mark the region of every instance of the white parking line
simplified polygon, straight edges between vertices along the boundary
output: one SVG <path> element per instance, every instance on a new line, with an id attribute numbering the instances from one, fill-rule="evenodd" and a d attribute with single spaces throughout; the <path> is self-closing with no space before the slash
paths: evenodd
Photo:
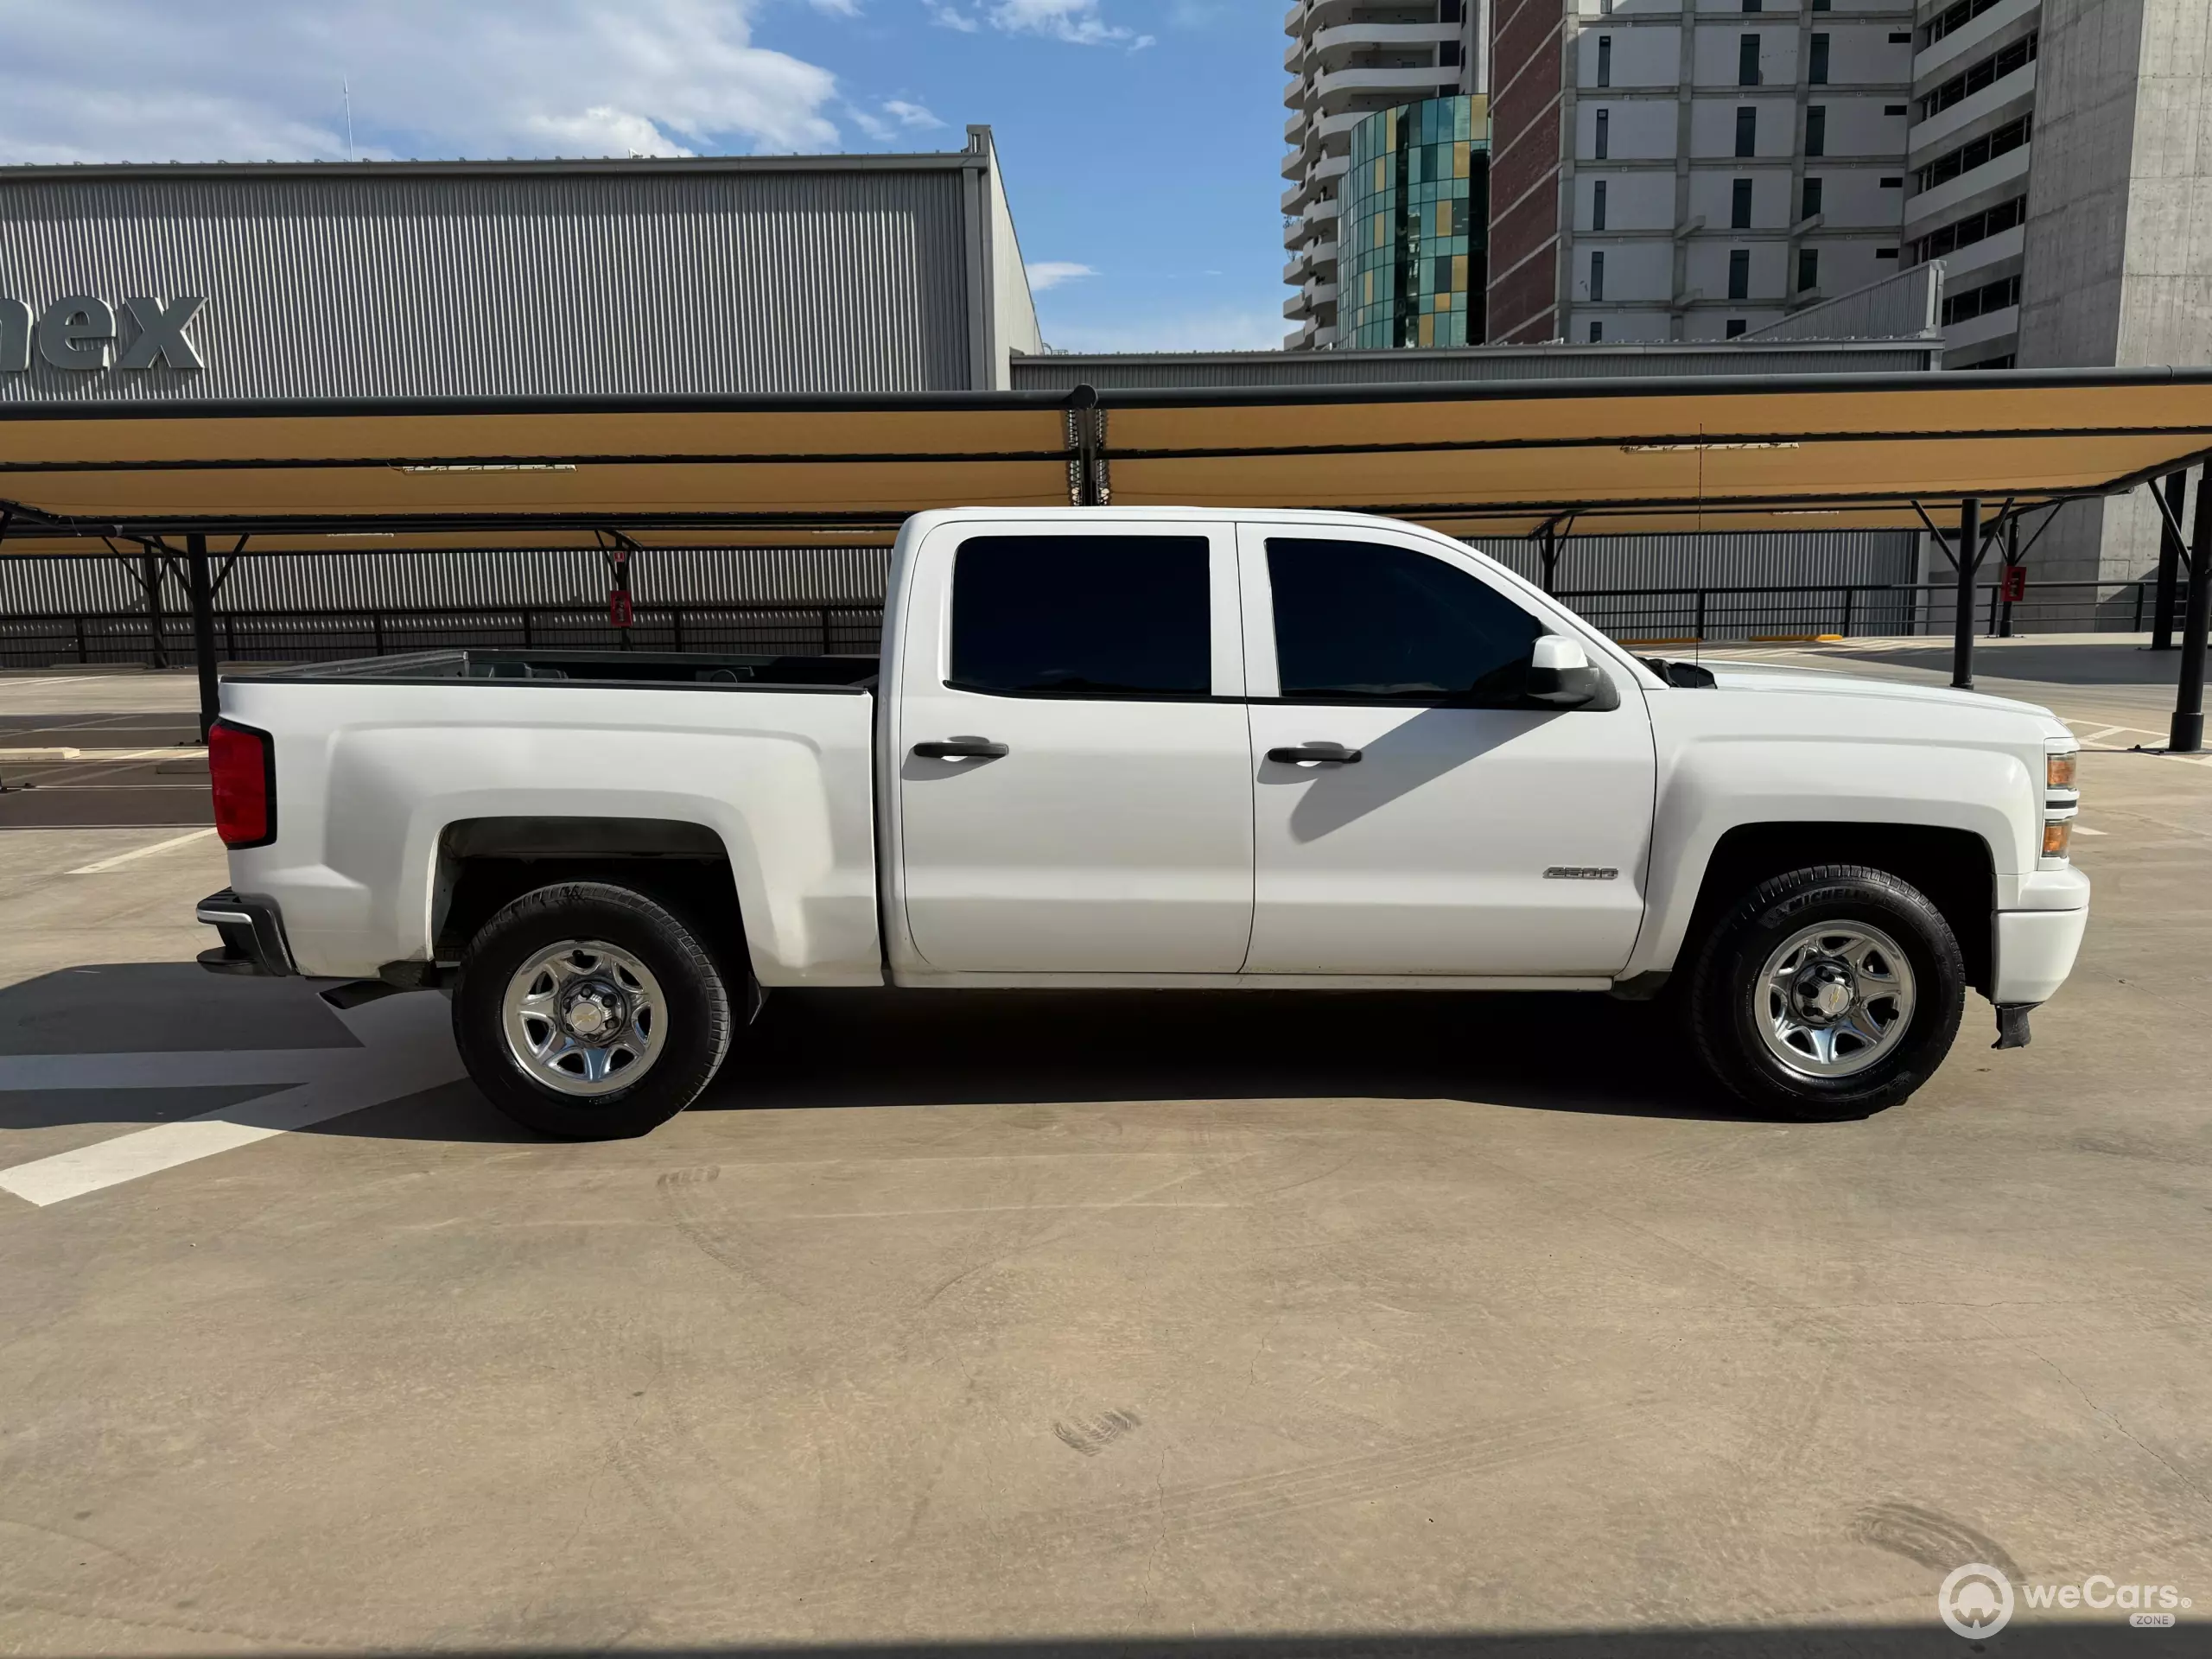
<path id="1" fill-rule="evenodd" d="M 2170 752 L 2163 747 L 2171 736 L 2170 731 L 2122 726 L 2107 725 L 2091 732 L 2076 734 L 2081 742 L 2087 745 L 2123 734 L 2158 740 L 2154 747 L 2132 746 L 2126 749 L 2113 748 L 2105 753 L 2141 753 L 2150 757 L 2198 766 L 2212 766 L 2212 753 L 2177 754 Z M 2061 717 L 2061 722 L 2071 728 L 2092 725 L 2088 720 Z"/>
<path id="2" fill-rule="evenodd" d="M 164 850 L 207 838 L 217 834 L 213 827 L 200 829 L 66 872 L 70 875 L 87 875 L 105 873 Z"/>
<path id="3" fill-rule="evenodd" d="M 464 1072 L 451 1039 L 448 1005 L 435 993 L 395 996 L 340 1015 L 365 1046 L 359 1048 L 103 1055 L 17 1056 L 0 1058 L 0 1089 L 120 1089 L 270 1083 L 291 1085 L 243 1102 L 0 1171 L 0 1189 L 43 1208 L 456 1080 Z"/>

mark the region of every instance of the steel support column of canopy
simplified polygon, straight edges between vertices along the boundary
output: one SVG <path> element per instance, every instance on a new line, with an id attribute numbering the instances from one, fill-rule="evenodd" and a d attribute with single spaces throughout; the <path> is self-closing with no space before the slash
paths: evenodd
<path id="1" fill-rule="evenodd" d="M 1954 688 L 1973 690 L 1974 632 L 1975 622 L 1974 580 L 1981 558 L 1980 499 L 1968 497 L 1962 504 L 1955 563 L 1958 581 L 1955 626 Z"/>
<path id="2" fill-rule="evenodd" d="M 2207 661 L 2208 625 L 2212 625 L 2212 463 L 2200 477 L 2188 585 L 2177 705 L 2171 728 L 2169 748 L 2173 753 L 2196 753 L 2203 747 L 2203 709 Z"/>
<path id="3" fill-rule="evenodd" d="M 2161 514 L 2160 556 L 2157 568 L 2152 650 L 2172 649 L 2176 599 L 2183 542 L 2179 529 L 2186 499 L 2187 474 L 2185 469 L 2171 474 L 2163 482 L 2164 511 Z M 2160 486 L 2152 486 L 2155 504 Z"/>
<path id="4" fill-rule="evenodd" d="M 147 629 L 151 667 L 165 671 L 169 665 L 166 645 L 166 627 L 162 592 L 164 569 L 150 547 L 143 547 L 139 556 L 140 577 L 144 594 Z"/>
<path id="5" fill-rule="evenodd" d="M 199 737 L 202 744 L 208 741 L 210 729 L 219 712 L 211 571 L 206 535 L 194 533 L 187 537 L 188 584 L 200 705 Z"/>

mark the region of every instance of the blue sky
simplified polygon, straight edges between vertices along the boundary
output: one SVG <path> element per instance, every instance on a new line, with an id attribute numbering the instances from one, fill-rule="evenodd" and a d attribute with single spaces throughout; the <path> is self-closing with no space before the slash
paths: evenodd
<path id="1" fill-rule="evenodd" d="M 1037 301 L 1047 340 L 1065 348 L 1118 350 L 1266 347 L 1281 340 L 1281 15 L 1287 0 L 0 0 L 0 162 L 308 159 L 346 154 L 345 84 L 351 88 L 355 153 L 416 157 L 957 149 L 970 122 L 994 127 L 1026 257 L 1042 275 Z"/>
<path id="2" fill-rule="evenodd" d="M 982 26 L 964 34 L 932 22 L 924 0 L 863 0 L 861 16 L 849 21 L 794 7 L 774 21 L 800 54 L 835 67 L 855 94 L 917 100 L 957 130 L 971 121 L 993 125 L 1027 259 L 1090 268 L 1098 275 L 1065 280 L 1037 295 L 1046 336 L 1055 346 L 1108 350 L 1275 346 L 1283 336 L 1281 219 L 1282 0 L 1103 0 L 1090 18 L 1127 35 L 1084 45 L 1052 32 Z"/>

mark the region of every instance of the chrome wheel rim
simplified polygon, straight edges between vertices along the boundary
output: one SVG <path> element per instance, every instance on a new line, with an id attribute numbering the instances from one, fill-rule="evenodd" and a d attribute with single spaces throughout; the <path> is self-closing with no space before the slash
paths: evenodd
<path id="1" fill-rule="evenodd" d="M 512 1057 L 526 1077 L 556 1093 L 575 1097 L 601 1096 L 631 1086 L 653 1066 L 666 1042 L 664 1002 L 655 977 L 636 957 L 601 942 L 569 939 L 531 957 L 510 979 L 503 1001 L 503 1027 Z"/>
<path id="2" fill-rule="evenodd" d="M 1786 1068 L 1802 1077 L 1821 1079 L 1846 1077 L 1866 1071 L 1891 1054 L 1904 1039 L 1916 1006 L 1915 980 L 1909 960 L 1893 938 L 1862 922 L 1829 922 L 1802 928 L 1772 952 L 1751 990 L 1753 1019 L 1770 1053 Z"/>

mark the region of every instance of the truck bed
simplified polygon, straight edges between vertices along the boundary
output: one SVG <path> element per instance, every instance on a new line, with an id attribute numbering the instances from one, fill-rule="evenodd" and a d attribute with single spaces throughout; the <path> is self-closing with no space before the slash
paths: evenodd
<path id="1" fill-rule="evenodd" d="M 391 963 L 435 959 L 438 920 L 461 857 L 485 821 L 649 822 L 705 829 L 727 853 L 756 971 L 766 984 L 880 983 L 874 849 L 874 658 L 550 649 L 444 651 L 225 675 L 220 690 L 224 719 L 266 734 L 273 758 L 276 833 L 270 844 L 232 850 L 232 887 L 280 904 L 292 955 L 306 974 L 369 978 Z"/>

